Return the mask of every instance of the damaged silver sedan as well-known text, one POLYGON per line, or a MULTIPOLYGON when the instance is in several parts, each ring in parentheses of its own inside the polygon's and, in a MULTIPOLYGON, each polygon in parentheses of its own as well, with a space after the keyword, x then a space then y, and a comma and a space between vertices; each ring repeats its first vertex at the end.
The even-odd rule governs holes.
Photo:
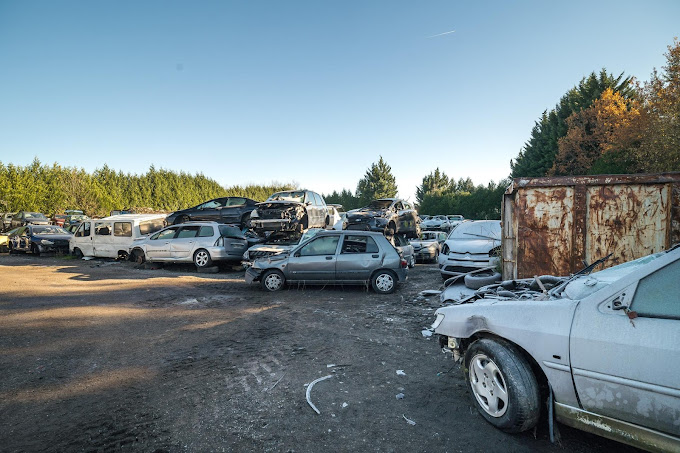
POLYGON ((492 285, 437 311, 433 327, 440 336, 440 344, 464 362, 463 370, 473 401, 484 418, 499 429, 512 433, 528 430, 536 425, 546 401, 552 437, 553 420, 651 451, 680 451, 680 262, 680 247, 652 255, 591 274, 592 267, 570 277, 547 276, 492 285))
POLYGON ((258 233, 277 231, 303 232, 310 228, 327 228, 330 222, 330 218, 327 206, 322 196, 309 190, 296 190, 273 193, 265 202, 257 203, 257 208, 250 213, 250 225, 258 233))

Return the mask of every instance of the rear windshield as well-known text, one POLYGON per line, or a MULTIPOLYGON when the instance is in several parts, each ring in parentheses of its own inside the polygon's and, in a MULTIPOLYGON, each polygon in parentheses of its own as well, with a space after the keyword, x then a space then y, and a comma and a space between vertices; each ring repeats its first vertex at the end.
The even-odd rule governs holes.
POLYGON ((151 234, 164 228, 164 223, 165 223, 163 219, 155 219, 144 221, 139 223, 140 234, 143 235, 151 234))
POLYGON ((243 238, 244 236, 240 229, 232 226, 226 225, 221 225, 219 226, 220 234, 221 236, 226 237, 230 237, 243 238))
POLYGON ((25 218, 30 219, 46 219, 46 217, 41 213, 25 212, 24 215, 25 218))

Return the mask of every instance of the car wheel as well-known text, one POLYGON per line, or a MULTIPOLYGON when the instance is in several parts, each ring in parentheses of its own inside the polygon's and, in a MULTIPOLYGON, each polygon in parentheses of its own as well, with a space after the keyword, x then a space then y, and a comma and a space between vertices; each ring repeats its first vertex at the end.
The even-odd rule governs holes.
POLYGON ((40 250, 37 244, 33 243, 32 245, 31 243, 31 251, 33 255, 40 256, 40 250))
POLYGON ((261 279, 261 284, 264 289, 272 292, 281 290, 285 284, 285 277, 280 271, 276 270, 267 270, 263 275, 261 279))
POLYGON ((501 281, 502 277, 500 273, 491 271, 487 272, 482 272, 475 274, 471 274, 465 275, 464 280, 465 286, 470 289, 478 289, 484 286, 490 285, 501 281))
POLYGON ((408 267, 412 269, 413 268, 414 268, 416 264, 415 260, 412 256, 408 264, 408 267))
POLYGON ((250 213, 246 213, 241 217, 241 221, 240 223, 241 229, 249 228, 250 227, 249 223, 251 215, 250 213))
POLYGON ((525 431, 536 426, 540 413, 540 396, 539 387, 530 365, 521 352, 513 345, 504 341, 481 339, 472 343, 465 353, 465 378, 468 383, 473 400, 482 416, 491 424, 507 433, 516 433, 525 431))
POLYGON ((389 223, 385 230, 384 235, 387 236, 393 236, 397 231, 396 226, 394 222, 389 222, 389 223))
POLYGON ((435 253, 434 257, 432 262, 435 263, 439 262, 438 261, 439 256, 439 252, 438 249, 435 253))
POLYGON ((78 248, 74 248, 73 255, 78 259, 82 259, 83 255, 82 251, 78 248))
POLYGON ((17 252, 14 249, 13 245, 10 241, 8 245, 9 249, 9 254, 11 255, 13 255, 17 252))
POLYGON ((142 250, 136 249, 135 251, 134 249, 130 255, 130 260, 138 264, 143 264, 146 260, 144 252, 142 250))
POLYGON ((371 280, 371 284, 374 291, 378 293, 384 294, 388 294, 393 293, 396 288, 396 284, 397 280, 395 275, 390 271, 386 270, 382 270, 375 273, 371 280))
POLYGON ((197 268, 203 268, 208 267, 212 264, 212 260, 210 255, 208 251, 204 249, 200 249, 195 252, 194 257, 194 263, 197 268))

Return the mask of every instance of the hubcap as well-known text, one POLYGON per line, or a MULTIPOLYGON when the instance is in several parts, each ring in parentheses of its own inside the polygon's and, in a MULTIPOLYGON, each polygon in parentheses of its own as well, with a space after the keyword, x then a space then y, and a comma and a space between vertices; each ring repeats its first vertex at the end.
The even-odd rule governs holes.
POLYGON ((265 280, 265 284, 268 289, 271 290, 278 290, 282 285, 282 278, 277 274, 273 273, 273 274, 268 275, 265 280))
POLYGON ((479 404, 486 413, 493 417, 499 417, 503 416, 507 409, 508 401, 508 393, 504 378, 498 366, 484 354, 477 354, 472 358, 469 368, 469 378, 472 391, 479 404))
POLYGON ((197 266, 202 267, 206 265, 209 257, 207 252, 203 251, 201 251, 196 254, 195 263, 197 266))
POLYGON ((382 274, 377 277, 376 281, 376 285, 380 291, 387 291, 391 290, 394 284, 394 282, 392 276, 388 274, 382 274))

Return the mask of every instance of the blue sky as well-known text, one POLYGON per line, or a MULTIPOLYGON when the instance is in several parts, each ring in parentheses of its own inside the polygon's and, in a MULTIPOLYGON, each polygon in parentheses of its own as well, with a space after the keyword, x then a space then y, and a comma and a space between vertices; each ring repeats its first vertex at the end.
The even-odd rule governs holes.
POLYGON ((528 138, 535 120, 584 76, 601 68, 647 80, 653 68, 663 66, 665 49, 680 32, 680 1, 504 1, 490 2, 435 1, 423 2, 391 1, 18 1, 0 0, 0 162, 27 166, 36 156, 44 163, 82 167, 89 171, 106 164, 123 172, 142 173, 152 166, 205 174, 225 186, 252 183, 291 182, 324 193, 345 188, 353 190, 368 167, 382 155, 394 172, 401 196, 413 199, 416 185, 437 166, 454 178, 469 177, 477 184, 507 177, 510 163, 528 138))

